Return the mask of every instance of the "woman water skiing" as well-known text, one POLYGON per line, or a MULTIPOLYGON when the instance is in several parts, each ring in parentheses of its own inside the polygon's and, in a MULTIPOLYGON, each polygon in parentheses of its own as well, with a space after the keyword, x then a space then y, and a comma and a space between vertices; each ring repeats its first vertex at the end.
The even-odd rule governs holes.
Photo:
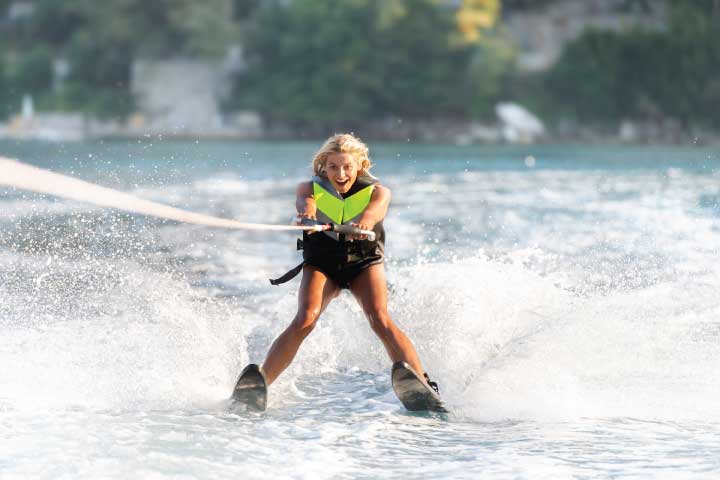
POLYGON ((430 381, 421 364, 412 342, 393 322, 387 310, 387 288, 384 266, 384 243, 385 235, 382 222, 387 212, 391 195, 390 190, 369 173, 371 165, 367 146, 355 136, 348 134, 338 134, 328 138, 314 157, 312 164, 314 175, 311 181, 300 183, 297 189, 296 207, 300 221, 342 224, 350 224, 375 233, 375 239, 369 239, 367 235, 344 235, 331 232, 303 234, 303 263, 272 283, 279 284, 289 280, 302 270, 302 278, 298 296, 298 311, 291 323, 277 338, 271 346, 259 374, 267 385, 271 384, 291 363, 304 339, 309 335, 327 305, 347 287, 359 303, 368 319, 372 329, 382 342, 392 362, 405 362, 437 392, 437 384, 430 381))

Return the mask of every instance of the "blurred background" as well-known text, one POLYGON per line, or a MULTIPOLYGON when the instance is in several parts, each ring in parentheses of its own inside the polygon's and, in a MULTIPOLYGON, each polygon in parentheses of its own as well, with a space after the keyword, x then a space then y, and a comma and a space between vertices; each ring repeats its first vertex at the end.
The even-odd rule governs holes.
POLYGON ((539 142, 716 143, 720 138, 720 0, 208 0, 201 2, 189 0, 0 0, 0 138, 72 141, 157 135, 196 138, 260 139, 296 139, 322 137, 333 131, 352 130, 369 139, 458 143, 539 142))

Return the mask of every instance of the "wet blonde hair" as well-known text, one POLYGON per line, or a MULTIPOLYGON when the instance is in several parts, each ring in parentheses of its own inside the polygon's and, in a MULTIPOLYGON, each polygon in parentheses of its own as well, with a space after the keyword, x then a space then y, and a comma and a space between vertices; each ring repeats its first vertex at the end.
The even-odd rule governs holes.
POLYGON ((336 134, 328 138, 314 156, 312 163, 313 171, 315 175, 326 177, 325 166, 326 161, 329 155, 333 153, 348 153, 352 155, 358 167, 358 175, 368 174, 372 164, 369 158, 369 150, 366 144, 354 135, 345 133, 346 134, 336 134))

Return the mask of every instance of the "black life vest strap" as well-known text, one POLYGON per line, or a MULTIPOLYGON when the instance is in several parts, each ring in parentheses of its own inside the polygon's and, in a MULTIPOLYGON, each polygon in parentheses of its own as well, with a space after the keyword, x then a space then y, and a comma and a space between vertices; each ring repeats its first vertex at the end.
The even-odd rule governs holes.
POLYGON ((268 279, 272 285, 279 285, 287 282, 291 280, 299 274, 306 262, 304 261, 280 277, 276 279, 268 279))

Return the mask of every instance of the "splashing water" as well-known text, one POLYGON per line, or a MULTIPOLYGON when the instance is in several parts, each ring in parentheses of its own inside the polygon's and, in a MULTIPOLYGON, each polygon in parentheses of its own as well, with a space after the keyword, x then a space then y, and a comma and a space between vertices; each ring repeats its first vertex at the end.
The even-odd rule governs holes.
MULTIPOLYGON (((0 477, 261 477, 316 478, 427 475, 443 477, 501 477, 716 476, 720 471, 720 353, 719 267, 720 217, 712 199, 718 197, 719 160, 694 150, 594 150, 535 148, 532 168, 525 164, 526 150, 385 146, 375 152, 376 172, 394 192, 393 207, 386 221, 390 312, 414 343, 453 412, 447 419, 404 413, 389 387, 389 360, 351 296, 345 293, 330 306, 288 370, 271 389, 269 411, 259 416, 234 411, 226 399, 243 364, 262 361, 269 345, 295 314, 297 281, 275 289, 265 282, 298 262, 293 235, 213 231, 113 212, 22 192, 0 191, 0 320, 4 329, 0 361, 0 477)), ((217 216, 269 223, 286 223, 292 214, 294 182, 304 179, 308 144, 241 146, 240 160, 227 161, 237 151, 224 144, 205 146, 205 161, 191 163, 195 150, 184 144, 164 143, 141 152, 120 145, 108 146, 109 165, 100 153, 75 173, 102 184, 103 172, 114 175, 114 184, 142 197, 217 216), (172 178, 161 181, 143 170, 173 154, 172 178), (132 169, 120 159, 135 156, 132 169)), ((67 172, 75 166, 73 155, 58 156, 51 167, 67 172)), ((49 157, 49 152, 8 152, 23 158, 49 157)))

